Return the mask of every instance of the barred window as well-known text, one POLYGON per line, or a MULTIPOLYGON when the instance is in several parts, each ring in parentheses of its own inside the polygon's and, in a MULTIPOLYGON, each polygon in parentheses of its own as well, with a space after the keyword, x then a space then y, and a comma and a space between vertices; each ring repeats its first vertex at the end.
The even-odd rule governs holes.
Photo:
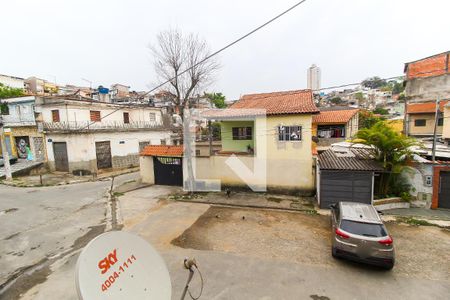
POLYGON ((232 130, 232 136, 233 140, 252 140, 252 127, 233 127, 232 130))
POLYGON ((302 139, 302 127, 300 126, 280 126, 278 127, 279 141, 301 141, 302 139))

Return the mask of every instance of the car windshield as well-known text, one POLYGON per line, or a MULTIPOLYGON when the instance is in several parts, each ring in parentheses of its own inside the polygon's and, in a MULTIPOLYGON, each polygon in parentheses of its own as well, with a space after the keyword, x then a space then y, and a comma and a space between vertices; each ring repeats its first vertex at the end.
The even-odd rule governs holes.
POLYGON ((377 224, 357 222, 348 220, 342 220, 340 226, 341 229, 347 232, 358 235, 373 237, 382 237, 387 235, 387 233, 383 225, 381 224, 377 224))

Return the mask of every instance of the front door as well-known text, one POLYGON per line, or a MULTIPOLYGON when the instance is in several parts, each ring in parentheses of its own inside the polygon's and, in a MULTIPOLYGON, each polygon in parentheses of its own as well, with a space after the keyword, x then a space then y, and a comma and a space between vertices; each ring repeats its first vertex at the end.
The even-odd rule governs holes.
POLYGON ((450 172, 442 172, 441 170, 440 174, 439 187, 439 192, 438 207, 441 208, 445 208, 450 209, 450 172))
POLYGON ((69 171, 69 166, 67 150, 67 146, 65 142, 54 142, 53 144, 53 148, 55 164, 55 169, 56 171, 67 172, 69 171))
POLYGON ((96 148, 97 168, 99 169, 103 169, 112 168, 112 161, 111 150, 110 141, 104 141, 100 142, 96 142, 96 148))

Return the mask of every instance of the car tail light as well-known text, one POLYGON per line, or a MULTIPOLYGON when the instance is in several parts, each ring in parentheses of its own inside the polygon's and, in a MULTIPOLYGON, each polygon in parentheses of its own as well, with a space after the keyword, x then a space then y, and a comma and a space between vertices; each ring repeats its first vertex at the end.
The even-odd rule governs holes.
POLYGON ((388 245, 391 245, 393 242, 393 240, 391 236, 388 236, 383 239, 378 241, 380 244, 388 245))
POLYGON ((342 231, 338 228, 336 228, 335 233, 339 236, 346 239, 350 237, 350 236, 342 231))

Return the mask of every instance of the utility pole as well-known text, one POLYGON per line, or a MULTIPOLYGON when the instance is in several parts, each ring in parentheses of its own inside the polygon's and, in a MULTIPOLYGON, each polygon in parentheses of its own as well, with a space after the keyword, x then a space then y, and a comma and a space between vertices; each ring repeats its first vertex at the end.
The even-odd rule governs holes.
POLYGON ((432 156, 432 162, 435 163, 435 156, 437 140, 437 127, 439 111, 440 102, 439 95, 436 100, 435 119, 434 130, 433 137, 432 156))
POLYGON ((213 136, 212 129, 211 120, 208 120, 208 132, 209 148, 209 155, 212 156, 213 154, 212 144, 213 136))
POLYGON ((6 148, 4 129, 3 118, 1 114, 0 112, 0 135, 2 154, 4 162, 5 176, 6 180, 12 180, 12 176, 10 164, 10 159, 7 147, 6 148))

